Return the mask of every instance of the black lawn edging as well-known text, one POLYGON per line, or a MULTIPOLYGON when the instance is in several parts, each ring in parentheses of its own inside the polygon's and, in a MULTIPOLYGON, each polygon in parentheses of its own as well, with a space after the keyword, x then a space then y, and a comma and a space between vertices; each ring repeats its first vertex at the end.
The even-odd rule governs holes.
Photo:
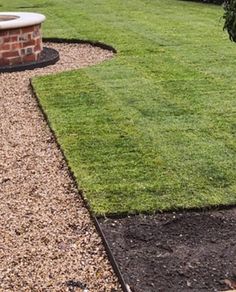
POLYGON ((205 4, 214 5, 219 5, 217 6, 221 5, 224 5, 225 1, 226 0, 182 0, 180 1, 189 2, 193 2, 205 4))
POLYGON ((57 38, 43 37, 43 42, 47 42, 58 43, 77 44, 89 44, 93 46, 99 47, 103 49, 112 51, 115 55, 117 52, 117 50, 113 47, 104 43, 97 41, 84 40, 72 38, 73 39, 61 38, 57 38))
MULTIPOLYGON (((32 83, 32 79, 30 79, 30 85, 33 95, 37 102, 38 106, 40 110, 43 115, 44 119, 49 127, 52 134, 54 140, 64 159, 66 163, 67 171, 75 187, 78 192, 78 195, 82 198, 84 205, 87 209, 99 235, 101 237, 106 253, 115 273, 118 279, 123 292, 132 292, 129 287, 129 286, 125 281, 120 270, 118 265, 114 257, 109 244, 104 234, 96 216, 93 213, 89 204, 84 195, 83 190, 80 189, 73 172, 70 166, 62 148, 59 143, 55 133, 51 126, 47 115, 43 109, 42 104, 41 106, 40 100, 32 83)), ((89 44, 110 50, 115 53, 117 52, 113 47, 97 42, 78 40, 74 39, 70 40, 62 39, 53 38, 42 39, 45 41, 59 43, 78 43, 89 44)))
POLYGON ((59 61, 60 57, 58 52, 54 49, 46 47, 44 47, 39 60, 38 61, 30 62, 23 64, 10 65, 4 66, 0 66, 0 73, 7 73, 18 72, 28 70, 32 70, 38 68, 42 68, 51 65, 53 65, 59 61))
MULTIPOLYGON (((6 73, 19 72, 27 70, 32 70, 38 68, 42 68, 51 65, 53 65, 59 61, 60 57, 58 52, 54 49, 46 47, 44 47, 42 53, 42 54, 39 60, 34 62, 30 62, 23 64, 10 65, 4 66, 0 66, 0 73, 6 73)), ((117 51, 114 47, 111 46, 98 41, 93 41, 76 39, 56 38, 43 38, 43 42, 59 43, 76 44, 89 44, 93 46, 99 47, 103 49, 111 51, 116 55, 117 51)))
MULTIPOLYGON (((48 125, 59 150, 62 154, 67 166, 67 170, 70 177, 74 185, 77 190, 79 195, 82 197, 84 205, 87 209, 93 222, 95 225, 97 231, 102 239, 108 258, 117 276, 121 286, 124 292, 131 292, 130 288, 125 282, 115 259, 111 251, 110 247, 108 243, 97 219, 93 214, 88 202, 79 187, 73 172, 69 166, 68 161, 63 151, 49 122, 49 119, 44 111, 30 78, 30 86, 33 94, 42 113, 44 118, 48 125)), ((28 70, 32 70, 36 68, 41 68, 45 67, 49 65, 54 65, 60 58, 59 54, 55 49, 49 48, 44 47, 42 57, 39 61, 35 62, 31 62, 26 64, 22 64, 13 66, 8 66, 0 67, 0 73, 8 73, 28 70)), ((82 40, 76 39, 50 38, 43 38, 43 42, 62 43, 91 44, 89 45, 100 47, 100 48, 112 51, 113 53, 117 53, 116 49, 111 46, 105 44, 97 41, 82 40)))

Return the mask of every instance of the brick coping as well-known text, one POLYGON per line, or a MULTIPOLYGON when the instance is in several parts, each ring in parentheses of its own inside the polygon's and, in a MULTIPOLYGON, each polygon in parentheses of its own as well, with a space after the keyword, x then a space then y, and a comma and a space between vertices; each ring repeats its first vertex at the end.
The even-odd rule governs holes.
POLYGON ((0 21, 0 30, 13 29, 24 27, 31 26, 35 25, 40 24, 45 21, 46 17, 42 14, 37 13, 21 12, 0 12, 0 18, 3 17, 12 17, 14 18, 6 21, 0 21))

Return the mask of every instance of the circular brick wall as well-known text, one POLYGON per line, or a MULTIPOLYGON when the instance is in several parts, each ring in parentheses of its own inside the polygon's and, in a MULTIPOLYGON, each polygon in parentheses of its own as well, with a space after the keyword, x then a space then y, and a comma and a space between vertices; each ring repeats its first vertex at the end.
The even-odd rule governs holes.
POLYGON ((17 29, 12 29, 0 30, 0 66, 10 65, 21 64, 29 62, 37 61, 39 57, 42 50, 41 24, 33 25, 34 26, 25 27, 17 29))
POLYGON ((34 13, 8 13, 0 13, 0 66, 10 66, 32 62, 38 61, 38 60, 43 49, 42 42, 41 28, 41 24, 45 18, 43 15, 34 13))

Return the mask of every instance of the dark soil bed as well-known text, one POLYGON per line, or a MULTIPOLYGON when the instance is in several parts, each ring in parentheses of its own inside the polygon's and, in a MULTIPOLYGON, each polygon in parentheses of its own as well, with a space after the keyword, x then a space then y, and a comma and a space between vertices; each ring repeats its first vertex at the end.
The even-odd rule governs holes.
POLYGON ((172 213, 159 214, 151 216, 140 215, 121 219, 110 219, 100 220, 100 223, 123 275, 125 280, 133 292, 182 291, 223 291, 234 287, 236 274, 236 208, 231 210, 219 211, 172 213))

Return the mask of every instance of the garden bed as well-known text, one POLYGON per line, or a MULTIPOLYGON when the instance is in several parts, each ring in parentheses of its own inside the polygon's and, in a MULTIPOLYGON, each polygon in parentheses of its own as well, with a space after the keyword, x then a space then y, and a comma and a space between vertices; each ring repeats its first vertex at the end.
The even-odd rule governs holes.
POLYGON ((230 281, 232 286, 236 276, 236 228, 236 208, 230 210, 201 212, 168 213, 149 216, 140 215, 128 217, 121 219, 106 219, 100 220, 100 223, 122 272, 125 280, 128 284, 133 292, 141 292, 146 291, 150 292, 165 291, 224 291, 230 289, 230 281))

